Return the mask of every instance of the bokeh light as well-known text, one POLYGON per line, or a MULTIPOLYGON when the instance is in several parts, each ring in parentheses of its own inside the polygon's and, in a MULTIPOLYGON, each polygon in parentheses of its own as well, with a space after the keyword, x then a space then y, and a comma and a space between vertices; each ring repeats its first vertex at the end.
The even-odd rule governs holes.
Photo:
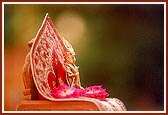
POLYGON ((56 17, 55 23, 56 27, 61 35, 65 36, 63 37, 66 38, 71 44, 75 44, 79 45, 82 41, 83 43, 83 39, 85 39, 85 36, 84 36, 86 32, 87 28, 86 27, 86 23, 84 19, 76 12, 75 11, 71 11, 67 10, 69 11, 63 11, 58 17, 57 19, 56 17))

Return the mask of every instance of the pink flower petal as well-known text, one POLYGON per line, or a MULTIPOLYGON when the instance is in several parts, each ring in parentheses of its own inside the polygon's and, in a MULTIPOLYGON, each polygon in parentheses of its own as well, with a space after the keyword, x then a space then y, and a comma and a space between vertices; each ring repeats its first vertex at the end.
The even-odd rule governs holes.
POLYGON ((100 100, 105 100, 108 95, 109 97, 109 94, 105 91, 106 90, 101 87, 103 86, 91 86, 86 88, 84 88, 86 89, 81 91, 81 96, 89 97, 94 98, 96 98, 100 100))
POLYGON ((106 90, 101 87, 103 86, 91 86, 84 89, 79 89, 63 85, 59 85, 61 86, 58 86, 58 88, 53 88, 51 92, 53 96, 53 97, 58 98, 78 98, 80 96, 94 98, 101 100, 105 100, 108 95, 109 97, 109 94, 105 91, 106 90))
POLYGON ((53 97, 58 98, 75 98, 79 97, 79 90, 75 89, 77 88, 72 88, 64 85, 60 85, 60 86, 57 87, 59 88, 54 88, 51 92, 53 96, 53 97))

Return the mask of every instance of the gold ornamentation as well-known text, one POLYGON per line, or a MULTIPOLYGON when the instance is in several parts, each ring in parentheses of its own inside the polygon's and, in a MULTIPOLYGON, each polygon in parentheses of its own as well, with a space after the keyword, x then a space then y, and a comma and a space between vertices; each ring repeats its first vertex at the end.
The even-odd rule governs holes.
POLYGON ((79 67, 75 65, 76 61, 75 54, 74 50, 69 42, 63 38, 62 39, 64 44, 67 51, 65 55, 64 54, 65 59, 64 66, 65 64, 67 75, 66 73, 67 81, 69 86, 72 87, 82 88, 80 81, 79 70, 78 71, 79 67))

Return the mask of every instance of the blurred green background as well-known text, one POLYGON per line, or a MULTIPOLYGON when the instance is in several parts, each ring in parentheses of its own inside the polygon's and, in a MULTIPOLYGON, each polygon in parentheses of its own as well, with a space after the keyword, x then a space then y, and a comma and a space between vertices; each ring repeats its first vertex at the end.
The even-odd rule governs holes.
POLYGON ((131 4, 133 5, 125 4, 84 4, 46 4, 4 4, 4 29, 5 35, 4 41, 5 49, 4 47, 5 75, 4 77, 5 87, 5 104, 4 106, 6 111, 15 110, 18 103, 23 100, 23 96, 22 92, 24 88, 21 72, 25 57, 30 50, 27 45, 28 41, 35 37, 36 34, 41 25, 46 13, 48 12, 59 33, 67 39, 72 45, 76 53, 77 63, 80 67, 80 76, 83 87, 94 85, 102 85, 110 95, 109 97, 116 97, 123 101, 129 111, 142 111, 144 110, 149 111, 151 110, 156 111, 164 109, 164 4, 131 4))

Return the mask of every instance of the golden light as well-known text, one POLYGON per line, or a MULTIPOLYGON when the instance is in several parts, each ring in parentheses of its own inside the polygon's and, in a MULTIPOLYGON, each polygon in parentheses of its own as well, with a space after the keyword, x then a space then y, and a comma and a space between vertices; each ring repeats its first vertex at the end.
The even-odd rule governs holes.
POLYGON ((84 35, 86 31, 86 23, 85 21, 77 12, 73 11, 65 11, 61 13, 55 21, 55 25, 58 30, 59 33, 72 44, 75 45, 73 44, 78 44, 80 42, 85 38, 84 35))

